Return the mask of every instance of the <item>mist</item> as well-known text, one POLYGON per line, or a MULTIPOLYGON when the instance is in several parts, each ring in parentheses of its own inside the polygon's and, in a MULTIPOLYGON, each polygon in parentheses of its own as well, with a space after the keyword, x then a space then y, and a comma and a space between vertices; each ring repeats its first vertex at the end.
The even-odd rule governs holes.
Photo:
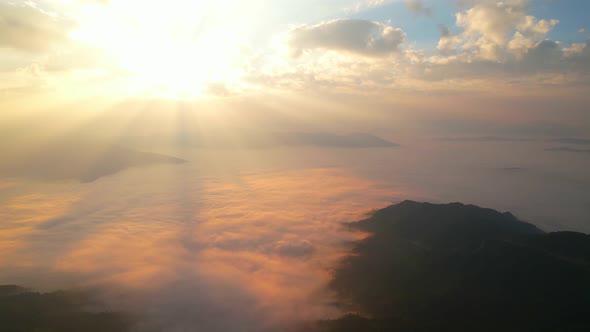
MULTIPOLYGON (((319 1, 199 1, 171 0, 170 4, 136 1, 69 1, 41 0, 0 2, 0 308, 6 308, 5 317, 22 314, 10 328, 68 330, 79 324, 109 330, 94 322, 110 316, 113 330, 140 332, 183 331, 322 331, 347 317, 362 325, 390 319, 393 310, 363 303, 385 317, 375 317, 356 303, 341 296, 362 283, 356 281, 334 290, 334 280, 352 276, 343 264, 355 260, 354 280, 372 280, 362 269, 364 262, 376 262, 375 270, 387 286, 387 272, 425 262, 422 249, 430 247, 396 234, 376 234, 374 228, 349 227, 409 200, 418 202, 402 216, 409 226, 424 206, 449 213, 445 231, 471 235, 453 223, 454 213, 477 206, 496 210, 499 222, 525 222, 547 237, 514 240, 509 230, 507 239, 479 233, 462 255, 479 262, 490 241, 510 250, 498 261, 522 263, 522 246, 544 261, 589 270, 584 234, 552 236, 555 231, 590 233, 590 111, 590 43, 586 16, 589 5, 570 1, 385 1, 365 0, 319 1), (382 243, 357 260, 362 245, 390 237, 410 254, 380 269, 382 243), (582 244, 574 250, 566 245, 570 235, 582 244)), ((473 274, 473 289, 488 289, 477 283, 486 278, 473 274)), ((446 238, 439 251, 456 255, 446 238)), ((423 225, 436 225, 438 218, 426 215, 423 225)), ((396 223, 397 212, 379 222, 396 223)), ((525 280, 533 270, 521 270, 525 280)), ((477 224, 478 213, 467 218, 477 224)))

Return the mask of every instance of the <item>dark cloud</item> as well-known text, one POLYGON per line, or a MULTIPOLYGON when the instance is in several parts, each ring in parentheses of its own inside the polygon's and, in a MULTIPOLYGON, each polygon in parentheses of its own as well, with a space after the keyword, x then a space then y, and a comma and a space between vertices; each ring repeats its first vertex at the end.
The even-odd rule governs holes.
POLYGON ((550 141, 552 142, 568 144, 585 145, 590 144, 590 139, 572 138, 557 138, 559 139, 554 139, 550 141))
POLYGON ((445 137, 439 138, 436 140, 451 142, 512 142, 531 141, 531 139, 523 138, 508 137, 494 136, 477 136, 475 137, 445 137))
POLYGON ((414 13, 420 15, 431 16, 432 14, 432 9, 426 6, 425 5, 423 0, 406 0, 406 5, 409 10, 414 13))
POLYGON ((399 52, 401 46, 405 41, 406 34, 403 30, 381 23, 372 21, 356 19, 339 19, 320 23, 316 25, 308 25, 299 27, 293 30, 289 34, 289 45, 296 56, 300 55, 307 50, 319 49, 332 50, 353 53, 369 56, 386 56, 390 54, 399 52))
POLYGON ((553 148, 546 148, 545 151, 565 152, 579 153, 590 154, 590 149, 584 149, 568 147, 555 147, 553 148))
POLYGON ((395 147, 399 146, 397 143, 391 142, 377 136, 365 133, 341 134, 335 134, 327 132, 274 132, 234 130, 231 136, 225 136, 218 133, 204 133, 194 132, 174 137, 163 135, 137 136, 128 137, 124 140, 131 144, 145 145, 156 144, 166 144, 189 147, 226 148, 273 148, 285 146, 291 147, 304 146, 313 146, 327 148, 382 148, 395 147))
POLYGON ((526 170, 526 168, 520 167, 504 167, 500 168, 500 170, 507 171, 521 171, 526 170))
POLYGON ((522 67, 528 67, 531 71, 548 70, 550 71, 555 70, 555 67, 563 63, 563 56, 561 44, 551 40, 544 40, 528 50, 521 63, 522 67))

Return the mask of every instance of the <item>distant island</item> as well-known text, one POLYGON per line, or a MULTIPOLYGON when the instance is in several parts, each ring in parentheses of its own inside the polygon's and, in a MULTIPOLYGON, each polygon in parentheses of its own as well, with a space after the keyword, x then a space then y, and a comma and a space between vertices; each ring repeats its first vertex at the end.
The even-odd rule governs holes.
POLYGON ((0 164, 0 175, 5 176, 22 177, 49 180, 62 180, 73 179, 82 182, 92 182, 102 177, 114 174, 129 168, 158 164, 176 164, 185 163, 187 160, 165 155, 142 151, 113 144, 87 140, 64 139, 37 145, 36 147, 26 150, 10 150, 5 147, 0 151, 5 159, 0 164))
POLYGON ((182 135, 168 135, 164 134, 145 136, 127 136, 124 141, 133 146, 150 146, 159 145, 192 148, 207 148, 230 149, 242 148, 253 149, 264 149, 282 147, 310 147, 333 148, 389 148, 396 147, 400 145, 371 134, 361 133, 338 134, 327 132, 278 132, 242 130, 234 130, 227 133, 207 132, 186 133, 182 135))

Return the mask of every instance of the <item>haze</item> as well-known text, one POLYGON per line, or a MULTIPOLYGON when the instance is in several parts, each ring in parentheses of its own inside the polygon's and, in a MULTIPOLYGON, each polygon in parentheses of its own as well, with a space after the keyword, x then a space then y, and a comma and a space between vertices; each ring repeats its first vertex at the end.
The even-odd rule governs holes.
POLYGON ((406 0, 272 1, 0 0, 0 284, 16 284, 45 291, 82 288, 98 289, 109 308, 147 313, 138 328, 142 331, 283 331, 299 323, 337 317, 343 313, 327 286, 335 265, 348 253, 351 242, 367 236, 341 226, 360 219, 370 211, 404 200, 470 203, 512 213, 546 231, 563 230, 590 232, 590 65, 589 2, 528 0, 406 0))

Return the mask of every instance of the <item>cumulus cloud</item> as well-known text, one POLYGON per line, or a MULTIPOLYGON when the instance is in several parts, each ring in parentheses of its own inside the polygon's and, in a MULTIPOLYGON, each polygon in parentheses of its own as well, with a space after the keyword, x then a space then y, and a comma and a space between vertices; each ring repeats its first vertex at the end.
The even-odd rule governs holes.
POLYGON ((294 55, 299 56, 305 51, 317 49, 331 50, 358 54, 368 56, 376 56, 374 57, 386 56, 400 51, 400 47, 404 43, 406 35, 403 30, 378 22, 356 19, 338 19, 313 25, 308 25, 299 27, 291 31, 289 35, 289 45, 294 55))
POLYGON ((546 20, 542 19, 538 19, 533 16, 527 15, 517 26, 518 31, 519 31, 526 35, 536 37, 543 37, 555 27, 560 21, 555 19, 546 20))
POLYGON ((460 30, 456 33, 446 26, 439 25, 441 36, 437 45, 438 55, 428 57, 424 56, 412 59, 406 59, 412 66, 407 66, 406 75, 425 81, 457 79, 485 79, 489 82, 495 80, 512 79, 516 77, 536 79, 541 79, 546 82, 552 81, 563 84, 567 80, 575 81, 583 80, 587 69, 583 69, 590 59, 587 49, 587 43, 575 43, 568 46, 556 41, 547 39, 547 35, 559 22, 554 19, 542 19, 529 15, 528 0, 508 0, 504 1, 484 1, 472 2, 472 6, 456 13, 456 25, 460 30), (560 76, 571 73, 568 77, 560 76))
POLYGON ((0 48, 8 48, 30 52, 42 52, 47 51, 69 40, 67 34, 72 27, 72 23, 56 15, 46 12, 39 8, 32 2, 12 3, 0 2, 0 48))
POLYGON ((527 66, 531 66, 535 70, 541 68, 548 70, 553 69, 550 67, 557 65, 561 62, 562 56, 562 52, 561 48, 560 43, 554 41, 548 40, 543 40, 528 50, 523 60, 523 65, 527 66))
MULTIPOLYGON (((358 93, 376 92, 401 86, 427 88, 424 82, 463 82, 465 87, 469 86, 466 82, 474 80, 483 80, 490 85, 505 82, 524 84, 536 84, 540 82, 559 84, 584 81, 584 65, 587 61, 586 42, 568 45, 546 38, 559 22, 552 18, 542 18, 531 15, 528 0, 468 1, 456 14, 455 27, 439 25, 440 35, 434 55, 427 49, 417 49, 407 41, 404 31, 386 24, 364 20, 342 19, 301 26, 292 30, 286 39, 293 56, 276 66, 269 66, 256 72, 251 81, 292 88, 328 89, 358 93), (307 52, 314 56, 296 57, 307 52)), ((417 2, 412 5, 417 9, 425 7, 423 2, 417 2)))
MULTIPOLYGON (((282 42, 278 48, 262 49, 243 57, 239 65, 243 75, 239 79, 246 83, 238 88, 215 80, 205 85, 209 95, 236 96, 254 89, 269 87, 280 89, 319 89, 360 93, 376 92, 406 84, 425 87, 424 82, 445 81, 452 79, 481 79, 491 83, 494 79, 513 79, 517 77, 539 75, 564 75, 563 80, 578 81, 589 58, 585 42, 572 44, 548 40, 548 35, 559 22, 551 17, 537 17, 532 15, 527 0, 465 1, 457 12, 454 26, 439 25, 440 39, 432 47, 437 49, 420 49, 406 40, 406 33, 394 24, 361 19, 343 18, 297 26, 276 38, 282 42), (574 74, 565 76, 569 71, 574 74)), ((71 44, 41 59, 34 59, 46 76, 60 75, 72 69, 82 73, 92 72, 103 75, 126 75, 112 56, 95 47, 71 44)), ((409 10, 421 15, 432 14, 427 1, 409 0, 404 2, 409 10)), ((59 17, 44 12, 32 5, 3 4, 2 7, 18 8, 37 12, 50 22, 59 23, 59 17)), ((20 43, 33 44, 19 49, 39 50, 52 43, 50 38, 42 38, 43 43, 21 38, 20 43)), ((347 5, 362 4, 362 8, 390 3, 385 0, 351 1, 347 5)), ((330 9, 343 8, 330 2, 330 9)), ((78 0, 88 2, 106 2, 98 0, 78 0)), ((0 36, 7 33, 0 29, 0 36)))
POLYGON ((563 52, 565 57, 575 62, 579 62, 586 63, 590 62, 590 42, 589 41, 581 43, 575 43, 567 47, 563 47, 563 52))
POLYGON ((423 0, 406 0, 405 2, 408 9, 412 12, 418 15, 422 15, 431 16, 432 14, 432 10, 424 4, 423 0))
POLYGON ((446 55, 450 55, 456 53, 457 47, 461 40, 457 35, 450 31, 448 27, 442 24, 438 25, 441 35, 441 36, 437 45, 437 48, 441 54, 446 55))
POLYGON ((385 0, 366 0, 364 3, 366 6, 373 7, 379 6, 384 4, 385 2, 385 0))
POLYGON ((496 44, 504 44, 507 40, 508 35, 523 18, 525 11, 525 1, 497 2, 485 1, 465 11, 456 14, 456 21, 457 25, 463 28, 466 37, 473 37, 477 39, 483 39, 488 42, 492 42, 496 44))
POLYGON ((553 19, 547 20, 528 15, 528 2, 524 0, 508 0, 498 2, 484 1, 456 14, 456 25, 464 30, 460 35, 460 42, 462 49, 473 57, 493 61, 504 61, 507 48, 521 55, 530 47, 539 42, 558 24, 558 20, 553 19))

